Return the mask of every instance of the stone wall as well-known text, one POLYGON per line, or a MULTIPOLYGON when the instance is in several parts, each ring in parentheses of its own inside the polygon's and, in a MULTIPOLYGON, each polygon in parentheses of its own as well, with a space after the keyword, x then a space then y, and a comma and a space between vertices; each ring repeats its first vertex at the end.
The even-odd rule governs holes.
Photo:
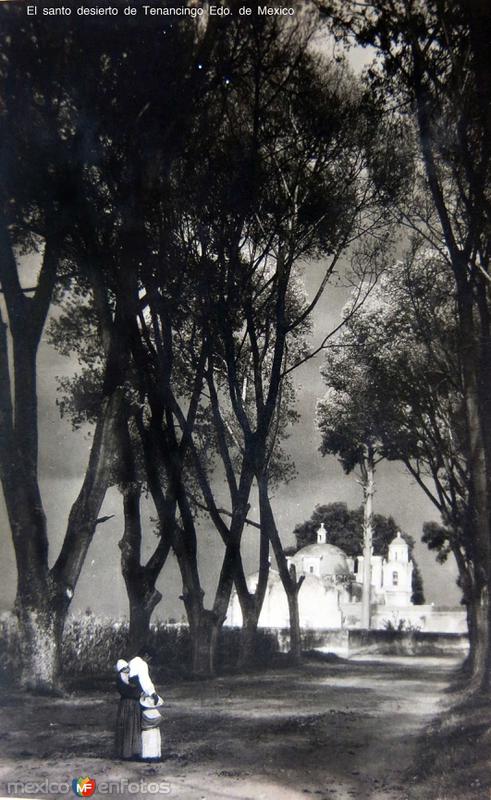
MULTIPOLYGON (((386 655, 465 655, 468 649, 468 638, 466 634, 417 631, 371 630, 318 630, 302 631, 302 650, 307 651, 315 651, 334 654, 346 658, 367 653, 386 655)), ((268 636, 275 638, 279 652, 287 652, 289 648, 289 630, 272 628, 267 630, 268 636)))
MULTIPOLYGON (((444 608, 427 604, 425 605, 410 605, 403 607, 384 605, 372 605, 371 620, 371 628, 376 629, 395 629, 408 630, 412 629, 435 633, 452 633, 467 634, 467 624, 466 611, 462 606, 454 608, 444 608)), ((341 608, 343 617, 343 626, 348 629, 361 628, 361 603, 344 603, 341 608)))

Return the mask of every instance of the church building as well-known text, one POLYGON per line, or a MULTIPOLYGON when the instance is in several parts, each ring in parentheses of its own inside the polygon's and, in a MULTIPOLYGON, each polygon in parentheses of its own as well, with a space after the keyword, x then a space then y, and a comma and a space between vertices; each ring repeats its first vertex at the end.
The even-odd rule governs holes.
MULTIPOLYGON (((363 555, 355 559, 348 557, 343 550, 327 541, 327 533, 323 522, 317 532, 317 542, 304 547, 288 558, 288 566, 295 569, 297 579, 303 576, 303 582, 298 595, 300 623, 302 629, 337 629, 361 626, 361 597, 363 578, 363 555)), ((411 601, 413 564, 409 557, 408 545, 399 532, 389 545, 387 558, 371 555, 371 614, 374 627, 384 627, 384 613, 389 620, 396 614, 401 618, 413 617, 415 607, 411 601)), ((289 615, 287 599, 278 571, 271 568, 264 602, 259 622, 260 627, 277 628, 287 628, 289 624, 289 615)), ((234 590, 228 611, 226 624, 233 627, 242 625, 242 613, 237 595, 234 590)), ((258 572, 247 578, 249 588, 252 592, 257 585, 258 572)))

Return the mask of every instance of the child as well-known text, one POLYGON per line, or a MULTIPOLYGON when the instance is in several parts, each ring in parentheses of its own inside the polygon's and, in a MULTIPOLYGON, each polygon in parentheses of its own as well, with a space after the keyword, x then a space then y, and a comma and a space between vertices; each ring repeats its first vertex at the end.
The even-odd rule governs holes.
POLYGON ((156 761, 161 759, 161 742, 160 725, 163 719, 163 701, 161 697, 154 695, 150 696, 142 695, 140 701, 140 705, 142 709, 141 726, 142 730, 141 738, 142 744, 142 752, 141 754, 142 760, 150 761, 156 761))

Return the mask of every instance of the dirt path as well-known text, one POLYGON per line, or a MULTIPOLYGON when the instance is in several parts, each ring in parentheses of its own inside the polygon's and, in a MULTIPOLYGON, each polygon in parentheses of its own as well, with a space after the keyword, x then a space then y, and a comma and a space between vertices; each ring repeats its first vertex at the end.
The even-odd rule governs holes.
MULTIPOLYGON (((0 793, 7 796, 6 784, 15 781, 36 781, 39 785, 15 796, 39 797, 48 783, 71 781, 73 777, 90 775, 99 785, 126 780, 128 784, 106 786, 106 792, 125 798, 168 796, 184 800, 297 800, 311 797, 320 800, 405 800, 407 793, 403 780, 414 759, 417 736, 446 697, 442 694, 458 661, 415 657, 327 663, 312 662, 300 668, 247 676, 224 677, 212 682, 177 684, 163 692, 168 704, 163 734, 163 762, 157 765, 119 762, 112 759, 112 732, 116 703, 115 696, 78 694, 56 701, 7 696, 2 703, 3 721, 0 745, 0 793)), ((51 786, 50 797, 74 796, 70 788, 51 786)))

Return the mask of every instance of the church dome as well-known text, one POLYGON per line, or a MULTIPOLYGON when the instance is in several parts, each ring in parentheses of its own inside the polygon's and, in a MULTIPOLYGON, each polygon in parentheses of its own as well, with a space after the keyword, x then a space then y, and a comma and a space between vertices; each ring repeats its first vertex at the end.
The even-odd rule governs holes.
POLYGON ((389 547, 394 546, 403 546, 408 547, 406 540, 403 538, 400 531, 398 531, 396 537, 390 542, 389 547))
POLYGON ((290 563, 294 563, 298 573, 308 573, 312 571, 310 568, 316 561, 319 566, 319 572, 314 572, 320 575, 349 575, 351 572, 347 560, 346 554, 337 546, 327 543, 315 543, 302 548, 289 558, 290 563))

